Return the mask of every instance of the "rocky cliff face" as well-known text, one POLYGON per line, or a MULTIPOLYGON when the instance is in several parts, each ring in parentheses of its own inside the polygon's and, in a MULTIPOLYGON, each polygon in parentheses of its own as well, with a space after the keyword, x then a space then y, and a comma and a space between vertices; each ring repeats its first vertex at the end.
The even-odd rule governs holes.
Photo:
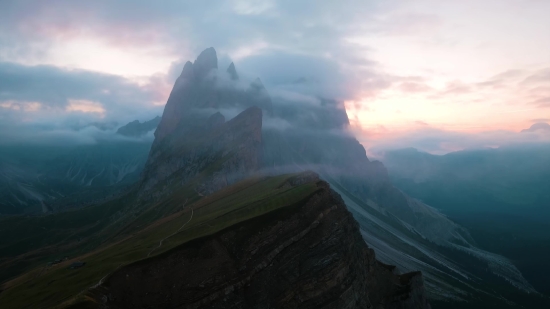
POLYGON ((372 249, 368 248, 360 235, 358 225, 346 208, 340 196, 330 189, 327 183, 318 180, 315 175, 307 173, 282 185, 290 187, 316 180, 318 188, 315 194, 298 205, 290 207, 249 220, 211 236, 195 240, 161 256, 122 268, 109 278, 95 294, 102 302, 104 308, 284 308, 429 308, 425 295, 421 273, 398 275, 393 272, 395 268, 378 262, 372 249))
MULTIPOLYGON (((155 139, 142 177, 141 192, 159 195, 164 191, 173 190, 173 186, 193 182, 199 195, 207 195, 251 175, 259 169, 277 174, 312 169, 326 177, 358 198, 378 200, 381 192, 391 192, 379 200, 392 212, 400 203, 401 194, 392 200, 391 186, 386 170, 380 162, 373 162, 368 159, 362 145, 346 131, 349 121, 346 113, 336 101, 320 99, 320 105, 280 104, 273 108, 271 99, 261 81, 257 79, 244 90, 239 87, 239 77, 233 63, 223 74, 218 72, 216 54, 213 49, 206 49, 194 63, 188 62, 176 83, 168 101, 160 124, 155 133, 155 139), (271 128, 262 128, 262 117, 269 121, 281 119, 291 125, 289 129, 271 128), (246 110, 226 123, 222 112, 230 108, 246 110)), ((411 212, 407 205, 400 215, 406 221, 411 212)))
POLYGON ((155 144, 151 151, 149 158, 142 175, 141 192, 146 192, 159 184, 156 191, 160 191, 171 184, 184 184, 193 179, 198 180, 196 188, 200 194, 206 195, 216 191, 241 179, 248 177, 260 167, 261 145, 262 110, 256 107, 251 107, 226 123, 224 116, 219 113, 214 114, 197 127, 181 129, 180 134, 174 134, 155 144))
POLYGON ((151 131, 156 129, 160 122, 161 118, 158 116, 150 120, 142 123, 137 120, 135 120, 119 128, 116 133, 122 135, 130 137, 139 137, 144 135, 151 131))
POLYGON ((155 134, 155 145, 161 142, 165 137, 178 131, 180 127, 192 126, 194 121, 197 117, 201 119, 210 116, 204 114, 205 109, 210 111, 224 108, 236 108, 243 110, 249 107, 256 106, 268 112, 272 109, 270 99, 259 79, 253 83, 245 90, 238 82, 239 78, 233 62, 225 72, 219 72, 216 51, 212 48, 208 48, 201 53, 193 63, 188 61, 185 65, 181 74, 176 81, 165 107, 163 115, 155 134))
POLYGON ((208 194, 248 176, 261 167, 261 145, 262 111, 269 113, 271 109, 271 101, 265 89, 259 80, 252 82, 246 90, 240 86, 237 72, 233 63, 229 67, 226 72, 219 72, 216 53, 212 47, 202 52, 194 63, 187 62, 175 84, 168 100, 162 117, 155 133, 155 138, 143 173, 140 187, 142 195, 148 194, 153 187, 158 185, 155 195, 168 185, 178 182, 184 184, 191 179, 204 174, 196 185, 201 194, 208 194), (229 109, 244 111, 226 123, 224 115, 219 112, 229 109))

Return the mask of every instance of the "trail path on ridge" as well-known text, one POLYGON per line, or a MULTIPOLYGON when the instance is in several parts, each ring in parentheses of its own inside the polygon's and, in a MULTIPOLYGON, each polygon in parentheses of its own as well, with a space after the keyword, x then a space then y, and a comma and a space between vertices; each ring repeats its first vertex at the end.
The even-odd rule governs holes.
POLYGON ((169 238, 180 232, 182 228, 186 226, 192 219, 194 214, 194 210, 192 207, 191 211, 192 209, 191 215, 188 221, 183 224, 178 230, 166 237, 161 240, 160 239, 159 245, 148 253, 147 257, 148 257, 156 250, 161 247, 164 241, 169 238))

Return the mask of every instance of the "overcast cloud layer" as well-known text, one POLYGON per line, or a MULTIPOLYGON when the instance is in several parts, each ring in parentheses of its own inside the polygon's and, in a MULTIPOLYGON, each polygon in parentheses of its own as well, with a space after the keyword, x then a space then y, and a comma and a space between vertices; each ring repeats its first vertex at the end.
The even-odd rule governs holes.
POLYGON ((496 146, 511 142, 547 142, 547 133, 518 134, 535 122, 548 122, 550 114, 550 35, 549 2, 533 0, 438 1, 434 0, 345 1, 164 1, 160 4, 143 0, 131 1, 7 0, 0 3, 0 141, 21 140, 37 134, 84 132, 89 123, 101 123, 112 129, 134 119, 147 120, 160 115, 173 83, 186 60, 193 60, 204 48, 216 47, 222 69, 234 60, 239 74, 248 78, 260 77, 274 97, 297 98, 301 105, 314 95, 333 98, 345 103, 354 133, 365 146, 374 149, 414 146, 434 153, 472 147, 496 146), (301 89, 291 85, 298 79, 307 81, 311 87, 301 89))

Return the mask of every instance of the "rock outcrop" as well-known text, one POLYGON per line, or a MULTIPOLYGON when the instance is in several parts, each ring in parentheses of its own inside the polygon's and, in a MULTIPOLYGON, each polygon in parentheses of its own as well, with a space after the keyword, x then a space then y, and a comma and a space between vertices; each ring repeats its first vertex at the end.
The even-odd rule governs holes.
MULTIPOLYGON (((102 302, 103 308, 241 308, 401 308, 430 308, 425 296, 422 277, 419 272, 400 275, 394 274, 395 268, 378 262, 372 249, 367 246, 361 237, 358 225, 349 212, 339 195, 330 189, 328 184, 317 179, 317 192, 298 205, 292 206, 246 221, 210 236, 195 240, 161 256, 124 267, 113 274, 95 294, 102 302)), ((295 186, 316 179, 314 174, 308 173, 286 182, 284 186, 295 186)))
POLYGON ((232 80, 237 80, 239 79, 234 63, 232 62, 229 66, 227 70, 227 72, 232 80))
POLYGON ((244 111, 234 118, 226 122, 224 116, 219 113, 215 113, 201 125, 182 129, 181 134, 170 136, 154 146, 151 151, 149 158, 142 175, 141 191, 146 192, 156 186, 157 193, 172 184, 181 185, 192 179, 198 180, 196 188, 201 194, 209 194, 235 182, 250 176, 261 166, 261 149, 262 137, 261 133, 262 121, 262 110, 256 107, 251 107, 244 111))
POLYGON ((265 111, 272 111, 271 101, 261 82, 256 81, 250 85, 249 89, 243 89, 237 84, 238 76, 233 62, 227 70, 228 80, 224 80, 219 75, 216 51, 212 48, 208 48, 201 53, 193 63, 188 61, 184 66, 181 74, 176 81, 165 107, 162 119, 155 133, 156 138, 153 146, 157 145, 167 136, 177 132, 179 128, 192 125, 197 116, 200 120, 205 117, 204 109, 238 108, 242 110, 254 106, 260 107, 265 111))
POLYGON ((135 120, 119 128, 116 133, 122 135, 130 137, 139 137, 144 135, 156 129, 162 119, 158 116, 150 120, 142 123, 138 120, 135 120))
POLYGON ((197 184, 197 190, 207 194, 248 176, 261 167, 261 146, 262 110, 269 114, 271 110, 271 99, 259 79, 250 85, 249 89, 242 89, 238 82, 238 76, 233 62, 226 71, 230 78, 219 75, 216 51, 211 47, 201 53, 193 63, 187 62, 176 82, 167 102, 162 118, 155 132, 155 139, 142 175, 140 194, 147 195, 153 187, 162 184, 155 194, 174 181, 183 184, 204 172, 204 176, 197 184), (220 109, 246 110, 227 122, 220 109))

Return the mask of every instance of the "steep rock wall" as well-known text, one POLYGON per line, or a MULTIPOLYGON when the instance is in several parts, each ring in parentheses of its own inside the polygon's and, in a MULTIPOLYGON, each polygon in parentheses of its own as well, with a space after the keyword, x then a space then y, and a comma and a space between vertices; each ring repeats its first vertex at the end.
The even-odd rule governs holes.
MULTIPOLYGON (((212 236, 195 240, 161 256, 124 267, 111 276, 95 293, 104 308, 276 308, 430 308, 425 297, 422 276, 419 272, 400 275, 394 274, 394 268, 376 261, 374 251, 367 246, 361 237, 358 226, 338 194, 331 190, 326 182, 317 181, 318 190, 300 204, 255 218, 227 229, 212 236)), ((291 186, 300 184, 296 182, 282 185, 291 186)), ((303 179, 306 183, 312 179, 308 176, 303 179)))

